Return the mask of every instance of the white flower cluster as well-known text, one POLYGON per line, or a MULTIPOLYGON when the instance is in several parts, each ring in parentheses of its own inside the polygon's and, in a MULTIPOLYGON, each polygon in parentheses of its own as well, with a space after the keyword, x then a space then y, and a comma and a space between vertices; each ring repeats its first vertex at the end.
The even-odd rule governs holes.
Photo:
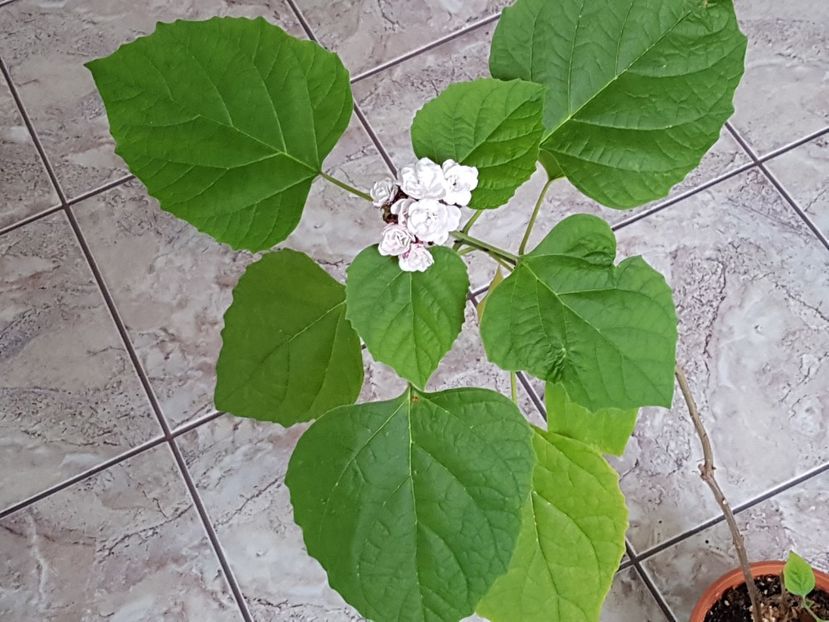
POLYGON ((435 262, 427 246, 433 244, 443 244, 448 238, 450 232, 457 229, 460 223, 461 212, 459 208, 468 205, 471 199, 471 192, 478 186, 478 171, 476 167, 463 166, 452 160, 445 161, 442 166, 426 158, 422 158, 413 165, 402 168, 397 180, 387 179, 376 182, 370 192, 375 206, 383 208, 387 222, 379 247, 379 254, 398 257, 400 268, 405 271, 425 271, 435 262))

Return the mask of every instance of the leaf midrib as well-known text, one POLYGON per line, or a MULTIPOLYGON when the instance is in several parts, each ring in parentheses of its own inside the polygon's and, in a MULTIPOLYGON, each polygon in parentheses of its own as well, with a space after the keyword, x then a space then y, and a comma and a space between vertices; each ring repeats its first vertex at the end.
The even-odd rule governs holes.
MULTIPOLYGON (((542 144, 544 144, 594 100, 601 95, 614 83, 627 72, 640 60, 655 47, 658 45, 682 23, 686 19, 693 13, 693 8, 682 15, 682 17, 660 35, 656 40, 637 56, 625 67, 621 71, 617 71, 615 76, 603 86, 591 97, 575 110, 569 113, 556 127, 549 130, 542 136, 542 144)), ((616 44, 620 44, 621 38, 616 44)), ((572 63, 572 53, 570 60, 572 63)))
POLYGON ((288 346, 295 340, 313 327, 321 322, 340 307, 345 307, 345 299, 333 306, 329 308, 318 317, 304 327, 299 331, 291 335, 286 339, 277 343, 271 348, 267 352, 254 366, 251 373, 247 374, 244 380, 238 383, 236 387, 227 394, 224 399, 229 400, 245 387, 248 385, 251 380, 274 354, 288 346))
MULTIPOLYGON (((218 126, 233 130, 238 134, 251 140, 271 151, 273 155, 268 157, 283 155, 289 159, 317 174, 321 171, 321 167, 309 164, 290 153, 281 128, 281 121, 276 111, 275 104, 266 83, 258 68, 254 66, 256 74, 259 76, 268 100, 272 108, 285 144, 281 149, 241 129, 234 124, 228 109, 227 104, 217 86, 206 71, 204 76, 213 87, 226 112, 228 121, 224 123, 189 109, 173 96, 166 75, 157 68, 149 57, 145 55, 148 62, 161 78, 167 91, 167 99, 183 112, 196 115, 187 121, 200 119, 218 126)), ((193 53, 180 41, 172 40, 178 47, 186 49, 188 54, 201 66, 193 53)), ((226 167, 229 169, 238 167, 226 167)), ((314 143, 316 151, 316 140, 314 143)))

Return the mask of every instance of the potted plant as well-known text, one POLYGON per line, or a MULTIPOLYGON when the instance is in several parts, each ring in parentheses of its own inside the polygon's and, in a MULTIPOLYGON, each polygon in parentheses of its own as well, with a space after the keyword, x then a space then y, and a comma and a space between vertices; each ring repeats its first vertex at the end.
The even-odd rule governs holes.
POLYGON ((452 85, 417 112, 411 127, 413 162, 366 192, 324 172, 324 161, 350 122, 353 106, 349 76, 338 57, 310 41, 297 40, 263 19, 220 18, 169 23, 88 65, 106 108, 117 152, 163 208, 233 248, 262 253, 238 280, 222 333, 215 401, 220 410, 285 426, 310 422, 291 458, 286 481, 308 552, 323 565, 331 586, 364 616, 374 620, 458 620, 475 612, 492 621, 596 621, 624 550, 627 513, 617 476, 604 454, 622 452, 642 406, 671 406, 675 377, 692 405, 676 355, 677 321, 671 288, 641 256, 617 261, 615 235, 602 218, 581 214, 562 219, 532 250, 527 245, 551 182, 565 178, 587 196, 612 209, 630 209, 664 196, 692 170, 718 138, 743 71, 745 43, 730 0, 664 0, 658 3, 586 0, 518 0, 503 13, 493 38, 488 78, 452 85), (529 425, 511 399, 486 389, 431 387, 428 381, 462 329, 469 285, 464 255, 485 254, 498 269, 480 306, 481 336, 488 358, 512 376, 526 371, 547 383, 548 428, 529 425), (377 217, 377 243, 356 254, 341 284, 302 252, 274 249, 298 226, 311 185, 319 179, 362 198, 377 217), (503 207, 540 164, 548 177, 517 250, 503 249, 472 233, 482 212, 503 207), (393 400, 355 404, 363 382, 363 344, 372 358, 393 368, 409 385, 393 400))

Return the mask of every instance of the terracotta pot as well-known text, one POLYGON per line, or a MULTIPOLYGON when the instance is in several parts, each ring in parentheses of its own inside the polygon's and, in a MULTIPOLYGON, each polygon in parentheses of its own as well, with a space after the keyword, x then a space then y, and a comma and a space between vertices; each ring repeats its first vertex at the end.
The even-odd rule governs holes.
MULTIPOLYGON (((688 622, 704 622, 705 617, 709 610, 720 598, 725 591, 731 588, 745 583, 741 569, 737 568, 725 574, 712 584, 709 587, 699 600, 688 622)), ((753 576, 774 575, 781 575, 783 571, 784 561, 764 561, 751 564, 753 576)), ((829 575, 820 571, 815 570, 817 588, 829 593, 829 575)))

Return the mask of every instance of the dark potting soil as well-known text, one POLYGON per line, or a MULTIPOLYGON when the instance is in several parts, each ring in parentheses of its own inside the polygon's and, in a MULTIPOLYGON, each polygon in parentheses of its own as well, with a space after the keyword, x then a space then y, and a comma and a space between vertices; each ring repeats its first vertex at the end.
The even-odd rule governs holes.
MULTIPOLYGON (((727 590, 708 612, 705 618, 705 622, 752 622, 750 611, 750 601, 745 583, 727 590)), ((774 620, 778 622, 814 622, 814 618, 807 612, 798 608, 785 612, 781 610, 779 596, 781 592, 781 584, 780 577, 776 575, 755 576, 755 583, 763 596, 768 598, 772 608, 763 619, 764 622, 774 620)), ((817 589, 808 596, 815 614, 824 619, 829 619, 829 593, 817 589)))

